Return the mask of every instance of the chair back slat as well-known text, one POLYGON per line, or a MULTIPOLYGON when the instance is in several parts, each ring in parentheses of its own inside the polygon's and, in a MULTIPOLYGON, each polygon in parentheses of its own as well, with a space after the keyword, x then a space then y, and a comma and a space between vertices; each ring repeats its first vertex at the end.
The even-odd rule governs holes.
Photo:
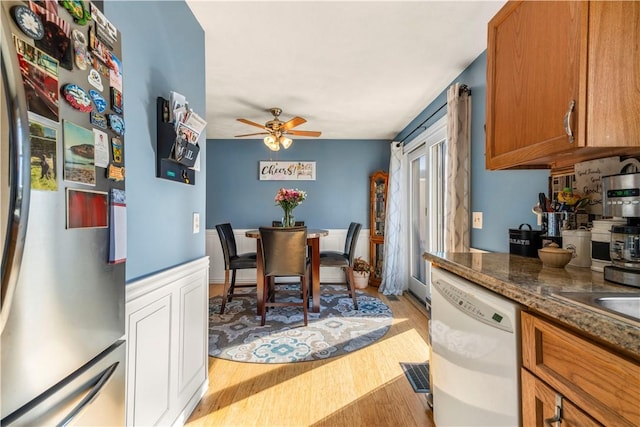
POLYGON ((307 227, 260 227, 260 236, 263 254, 263 272, 265 276, 282 276, 305 275, 306 269, 307 227))

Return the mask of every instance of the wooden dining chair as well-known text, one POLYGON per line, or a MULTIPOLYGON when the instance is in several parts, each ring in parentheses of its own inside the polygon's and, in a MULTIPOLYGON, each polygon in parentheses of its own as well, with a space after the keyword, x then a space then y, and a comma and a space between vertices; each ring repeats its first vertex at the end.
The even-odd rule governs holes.
MULTIPOLYGON (((352 297, 354 308, 356 311, 358 307, 355 287, 353 277, 353 261, 357 242, 361 227, 361 223, 351 222, 348 229, 343 252, 335 251, 320 251, 320 267, 338 267, 342 268, 345 274, 345 282, 347 289, 348 295, 352 297)), ((340 292, 339 290, 332 293, 340 292)))
POLYGON ((265 325, 267 308, 281 306, 300 306, 303 310, 304 325, 307 326, 308 298, 308 285, 307 279, 308 273, 307 250, 307 230, 305 226, 299 227, 259 227, 260 239, 263 257, 263 273, 265 277, 263 284, 263 297, 261 315, 261 326, 265 325), (288 277, 297 275, 300 279, 300 290, 286 290, 276 289, 283 285, 289 287, 293 285, 289 283, 276 284, 275 277, 288 277), (276 294, 296 295, 302 301, 276 301, 276 294))
MULTIPOLYGON (((223 223, 215 226, 221 242, 225 267, 225 278, 221 309, 220 314, 224 314, 225 307, 227 302, 232 300, 236 286, 236 271, 242 269, 256 269, 256 252, 250 252, 239 254, 237 252, 236 242, 232 227, 230 223, 223 223), (231 282, 229 282, 229 273, 232 272, 231 282)), ((254 284, 237 285, 238 288, 249 287, 255 287, 254 284)))

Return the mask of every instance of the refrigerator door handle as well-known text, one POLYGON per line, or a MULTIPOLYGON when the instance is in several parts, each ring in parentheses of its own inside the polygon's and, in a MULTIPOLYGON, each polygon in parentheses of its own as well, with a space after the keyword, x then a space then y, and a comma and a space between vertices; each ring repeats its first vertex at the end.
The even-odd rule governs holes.
MULTIPOLYGON (((27 106, 22 80, 12 34, 8 26, 3 26, 0 38, 1 46, 1 68, 4 99, 0 100, 3 105, 0 108, 5 109, 8 118, 9 160, 1 166, 2 173, 9 173, 9 196, 7 205, 3 207, 9 211, 0 215, 7 218, 6 223, 0 224, 5 230, 4 241, 0 242, 2 251, 2 263, 0 297, 0 334, 3 330, 9 314, 17 281, 24 248, 30 195, 30 145, 27 106), (9 172, 4 171, 7 165, 9 172)), ((5 15, 2 22, 9 22, 5 15)), ((5 8, 0 12, 5 13, 5 8)))
MULTIPOLYGON (((71 402, 75 402, 81 398, 80 402, 65 414, 62 415, 62 421, 56 422, 56 426, 67 426, 93 402, 108 383, 113 376, 120 362, 115 362, 88 381, 61 396, 55 394, 68 384, 65 383, 73 380, 73 377, 65 381, 39 396, 32 401, 0 420, 0 424, 5 425, 10 425, 18 421, 24 416, 35 410, 40 413, 36 419, 38 424, 52 424, 51 420, 54 418, 59 419, 58 413, 62 411, 61 406, 68 406, 71 402), (55 395, 58 402, 54 406, 43 411, 39 406, 46 405, 46 400, 55 395)), ((33 423, 32 419, 29 424, 33 423)))
POLYGON ((95 378, 96 381, 89 383, 89 390, 86 390, 87 394, 63 419, 57 426, 66 426, 86 408, 93 400, 97 398, 100 393, 112 377, 120 362, 117 362, 111 365, 95 378))

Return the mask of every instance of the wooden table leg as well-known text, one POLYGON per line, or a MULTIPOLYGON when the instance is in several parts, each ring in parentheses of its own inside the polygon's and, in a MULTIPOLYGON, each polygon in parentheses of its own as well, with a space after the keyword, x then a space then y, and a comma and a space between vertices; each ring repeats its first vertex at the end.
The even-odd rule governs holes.
POLYGON ((264 288, 265 281, 263 271, 263 257, 260 238, 256 238, 257 244, 256 256, 257 254, 256 263, 256 273, 257 295, 257 315, 262 315, 262 308, 264 288))
POLYGON ((313 298, 312 303, 312 311, 316 313, 320 313, 320 255, 319 244, 320 238, 318 237, 308 239, 308 245, 310 249, 311 265, 311 285, 313 298))

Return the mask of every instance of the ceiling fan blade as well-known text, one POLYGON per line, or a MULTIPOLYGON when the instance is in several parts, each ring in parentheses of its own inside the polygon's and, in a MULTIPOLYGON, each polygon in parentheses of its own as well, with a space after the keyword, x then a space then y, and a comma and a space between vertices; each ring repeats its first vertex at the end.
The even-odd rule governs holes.
POLYGON ((258 127, 264 129, 266 129, 264 125, 242 118, 237 118, 237 121, 239 121, 246 124, 258 127))
POLYGON ((322 133, 318 131, 314 131, 294 130, 288 130, 286 133, 288 134, 302 136, 319 137, 322 133))
POLYGON ((283 124, 281 127, 282 129, 287 130, 292 129, 292 128, 300 125, 306 122, 306 119, 296 116, 291 119, 283 124))
POLYGON ((267 135, 270 133, 268 132, 260 132, 258 133, 254 133, 238 135, 234 136, 236 137, 244 137, 248 136, 263 135, 267 135))

